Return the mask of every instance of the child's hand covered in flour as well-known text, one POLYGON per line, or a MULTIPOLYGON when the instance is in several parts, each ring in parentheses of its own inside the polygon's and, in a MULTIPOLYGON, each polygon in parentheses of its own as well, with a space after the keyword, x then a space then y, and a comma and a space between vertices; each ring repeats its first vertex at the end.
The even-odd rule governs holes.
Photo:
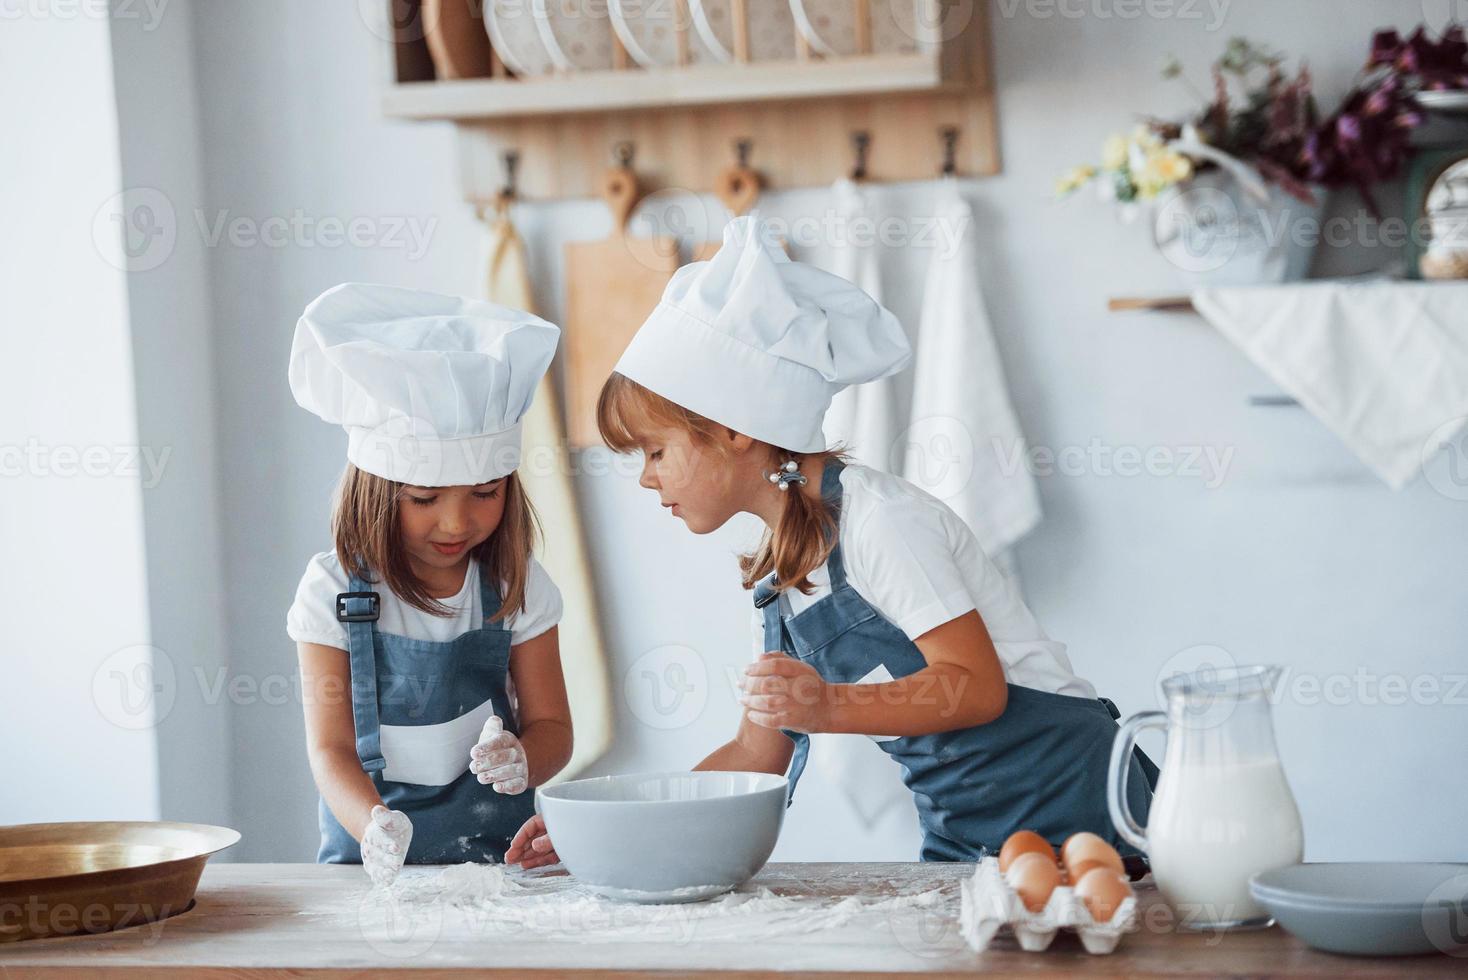
POLYGON ((524 793, 528 785, 528 757, 520 740, 513 734, 504 730, 503 721, 497 716, 491 716, 485 723, 478 743, 470 751, 470 771, 476 774, 480 784, 490 784, 495 792, 508 795, 524 793))
POLYGON ((739 699, 752 723, 771 729, 786 729, 806 733, 816 733, 827 729, 831 707, 830 687, 812 666, 781 652, 766 652, 758 661, 746 668, 739 699))
POLYGON ((382 886, 390 885, 400 872, 407 854, 413 833, 412 823, 406 814, 379 804, 372 809, 370 818, 361 838, 360 848, 364 869, 373 883, 382 886))

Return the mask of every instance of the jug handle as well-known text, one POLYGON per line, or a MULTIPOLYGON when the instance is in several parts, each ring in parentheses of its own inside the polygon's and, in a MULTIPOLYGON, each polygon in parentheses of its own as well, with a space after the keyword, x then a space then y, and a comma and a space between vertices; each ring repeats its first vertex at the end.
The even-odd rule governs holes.
POLYGON ((1109 812, 1114 825, 1121 838, 1139 851, 1147 851, 1145 829, 1136 822, 1127 804, 1127 786, 1132 756, 1138 734, 1143 730, 1152 728, 1166 730, 1167 714, 1158 710, 1135 714, 1124 722, 1115 736, 1110 759, 1107 786, 1107 799, 1109 812))

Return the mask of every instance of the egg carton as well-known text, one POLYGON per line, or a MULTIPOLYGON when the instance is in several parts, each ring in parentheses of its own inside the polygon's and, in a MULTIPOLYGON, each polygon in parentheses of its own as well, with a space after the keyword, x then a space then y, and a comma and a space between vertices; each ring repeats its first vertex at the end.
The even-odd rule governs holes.
POLYGON ((960 931, 970 948, 977 952, 985 950, 1001 927, 1009 926, 1023 950, 1037 952, 1047 949, 1061 929, 1070 929, 1077 933, 1086 951, 1094 955, 1106 955, 1114 951, 1124 933, 1133 929, 1137 920, 1138 902, 1134 894, 1126 898, 1108 922, 1097 922, 1070 885, 1061 884, 1055 888, 1045 906, 1038 912, 1030 912, 999 870, 997 858, 991 856, 981 859, 973 877, 961 883, 960 931))

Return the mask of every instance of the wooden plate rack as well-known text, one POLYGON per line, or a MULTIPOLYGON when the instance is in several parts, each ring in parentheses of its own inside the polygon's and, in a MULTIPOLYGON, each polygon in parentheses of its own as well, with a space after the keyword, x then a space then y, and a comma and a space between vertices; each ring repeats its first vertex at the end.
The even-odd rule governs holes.
MULTIPOLYGON (((632 63, 614 36, 614 68, 517 79, 492 57, 489 77, 436 80, 419 0, 388 0, 394 34, 392 75, 381 105, 388 117, 454 121, 459 132, 462 189, 469 200, 489 203, 505 182, 505 153, 518 152, 517 193, 528 200, 595 196, 615 145, 632 144, 639 181, 646 191, 712 191, 720 173, 735 161, 735 146, 744 140, 750 165, 772 189, 824 185, 852 169, 852 136, 865 133, 865 178, 876 181, 922 180, 937 176, 946 158, 958 177, 997 174, 999 165, 989 51, 989 0, 926 0, 932 40, 913 53, 870 53, 824 58, 797 36, 796 60, 643 68, 632 63)), ((870 16, 866 0, 852 0, 859 17, 870 16)), ((787 0, 734 0, 737 26, 739 5, 787 0)), ((869 30, 857 32, 869 51, 869 30)), ((736 35, 736 55, 748 50, 736 35)))

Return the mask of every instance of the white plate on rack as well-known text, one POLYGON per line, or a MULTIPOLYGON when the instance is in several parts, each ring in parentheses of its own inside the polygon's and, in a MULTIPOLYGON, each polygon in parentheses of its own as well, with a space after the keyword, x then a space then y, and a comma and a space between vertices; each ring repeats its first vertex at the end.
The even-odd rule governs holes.
POLYGON ((604 0, 532 0, 531 7, 542 42, 555 67, 562 72, 606 70, 613 68, 613 31, 604 0))
MULTIPOLYGON (((796 29, 790 5, 784 0, 749 0, 748 6, 750 61, 794 60, 796 56, 796 29)), ((690 0, 691 12, 696 30, 717 61, 734 62, 734 40, 732 0, 690 0)))
POLYGON ((718 61, 703 42, 699 32, 692 27, 691 16, 680 12, 688 8, 672 0, 608 0, 608 12, 617 35, 633 60, 645 68, 675 67, 678 63, 678 21, 682 18, 688 37, 689 63, 704 64, 718 61))
MULTIPOLYGON (((856 22, 856 3, 852 0, 789 0, 797 27, 815 52, 827 57, 847 57, 858 53, 856 22)), ((917 50, 919 33, 918 9, 922 0, 865 0, 869 5, 873 53, 909 53, 917 50)))
POLYGON ((485 24, 492 46, 502 62, 518 76, 526 77, 550 74, 556 66, 544 46, 529 0, 484 0, 483 9, 485 24))

